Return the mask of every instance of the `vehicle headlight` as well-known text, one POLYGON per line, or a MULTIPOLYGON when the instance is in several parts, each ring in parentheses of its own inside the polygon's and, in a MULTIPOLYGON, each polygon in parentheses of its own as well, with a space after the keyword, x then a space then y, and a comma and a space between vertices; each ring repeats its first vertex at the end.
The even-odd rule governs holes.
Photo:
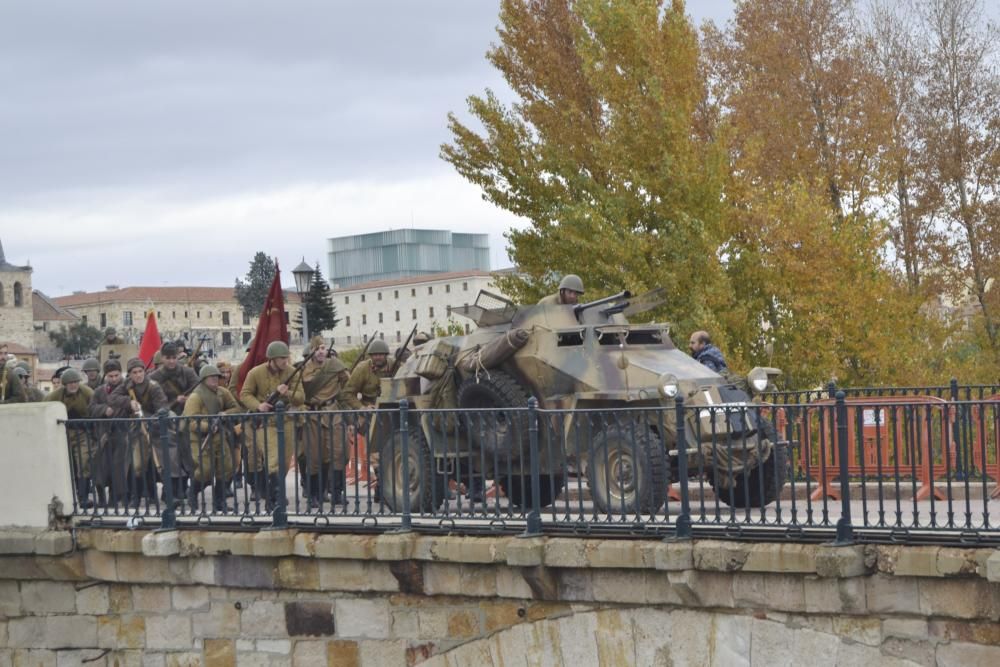
POLYGON ((769 377, 766 371, 759 367, 755 367, 748 375, 748 381, 751 387, 758 393, 763 392, 766 390, 769 384, 769 377))
POLYGON ((678 381, 675 375, 671 373, 664 373, 659 378, 658 389, 662 397, 671 399, 676 397, 679 389, 678 385, 678 381))

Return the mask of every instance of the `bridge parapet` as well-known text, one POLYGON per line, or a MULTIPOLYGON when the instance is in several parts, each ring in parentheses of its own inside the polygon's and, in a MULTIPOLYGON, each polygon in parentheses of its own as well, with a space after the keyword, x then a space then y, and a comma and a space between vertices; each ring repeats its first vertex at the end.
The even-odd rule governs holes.
POLYGON ((331 664, 501 664, 512 660, 579 659, 581 664, 613 664, 621 656, 669 656, 676 664, 735 663, 748 659, 823 659, 839 665, 909 660, 917 664, 995 664, 1000 654, 1000 552, 988 549, 870 545, 843 546, 703 540, 670 542, 602 539, 432 536, 413 534, 348 535, 298 531, 238 532, 81 529, 74 532, 0 532, 0 638, 0 664, 30 660, 46 664, 97 659, 93 664, 139 664, 161 655, 164 664, 331 664))

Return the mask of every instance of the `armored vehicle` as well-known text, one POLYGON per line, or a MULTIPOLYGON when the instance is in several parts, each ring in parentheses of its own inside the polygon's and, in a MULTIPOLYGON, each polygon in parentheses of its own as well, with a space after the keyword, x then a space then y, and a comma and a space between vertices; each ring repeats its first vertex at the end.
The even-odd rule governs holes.
POLYGON ((472 473, 499 481, 513 506, 531 506, 529 439, 535 435, 542 478, 539 501, 542 506, 553 503, 571 470, 585 475, 596 508, 609 513, 654 512, 665 503, 671 478, 679 473, 675 399, 679 395, 685 398, 685 450, 689 475, 703 475, 722 501, 734 506, 763 506, 778 498, 787 476, 787 443, 779 442, 774 427, 744 388, 764 392, 777 369, 754 369, 746 379, 720 376, 675 347, 666 324, 629 324, 629 317, 652 309, 664 302, 662 289, 635 298, 627 291, 589 303, 520 305, 485 291, 479 293, 476 303, 451 310, 474 321, 480 328, 467 335, 434 339, 421 345, 391 378, 383 379, 378 407, 386 409, 371 425, 370 440, 380 457, 382 496, 393 509, 402 509, 404 489, 402 433, 406 431, 410 506, 415 511, 432 511, 445 498, 447 480, 472 473), (406 429, 401 428, 398 405, 405 398, 412 408, 406 429), (528 408, 530 396, 538 400, 534 435, 528 408))

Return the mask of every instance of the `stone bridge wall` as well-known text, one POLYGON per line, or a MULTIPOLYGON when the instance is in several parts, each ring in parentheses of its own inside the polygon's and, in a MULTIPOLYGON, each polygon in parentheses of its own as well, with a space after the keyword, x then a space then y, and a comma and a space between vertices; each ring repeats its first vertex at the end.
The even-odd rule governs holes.
POLYGON ((159 532, 90 529, 70 532, 1 531, 0 540, 0 665, 440 665, 663 665, 814 664, 818 666, 887 664, 1000 665, 1000 551, 925 547, 845 547, 705 541, 668 543, 647 541, 321 534, 290 531, 249 533, 197 531, 159 532))

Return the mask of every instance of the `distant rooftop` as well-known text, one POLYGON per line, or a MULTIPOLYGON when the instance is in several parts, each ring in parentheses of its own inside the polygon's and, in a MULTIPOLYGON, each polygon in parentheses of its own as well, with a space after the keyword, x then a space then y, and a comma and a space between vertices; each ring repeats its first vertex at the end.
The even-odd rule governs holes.
MULTIPOLYGON (((225 302, 235 302, 234 287, 202 287, 198 286, 180 287, 133 286, 95 292, 81 292, 50 299, 57 305, 63 307, 76 307, 107 302, 134 302, 142 304, 149 302, 210 302, 214 301, 225 302)), ((285 302, 298 302, 298 296, 294 290, 283 290, 285 302)))

